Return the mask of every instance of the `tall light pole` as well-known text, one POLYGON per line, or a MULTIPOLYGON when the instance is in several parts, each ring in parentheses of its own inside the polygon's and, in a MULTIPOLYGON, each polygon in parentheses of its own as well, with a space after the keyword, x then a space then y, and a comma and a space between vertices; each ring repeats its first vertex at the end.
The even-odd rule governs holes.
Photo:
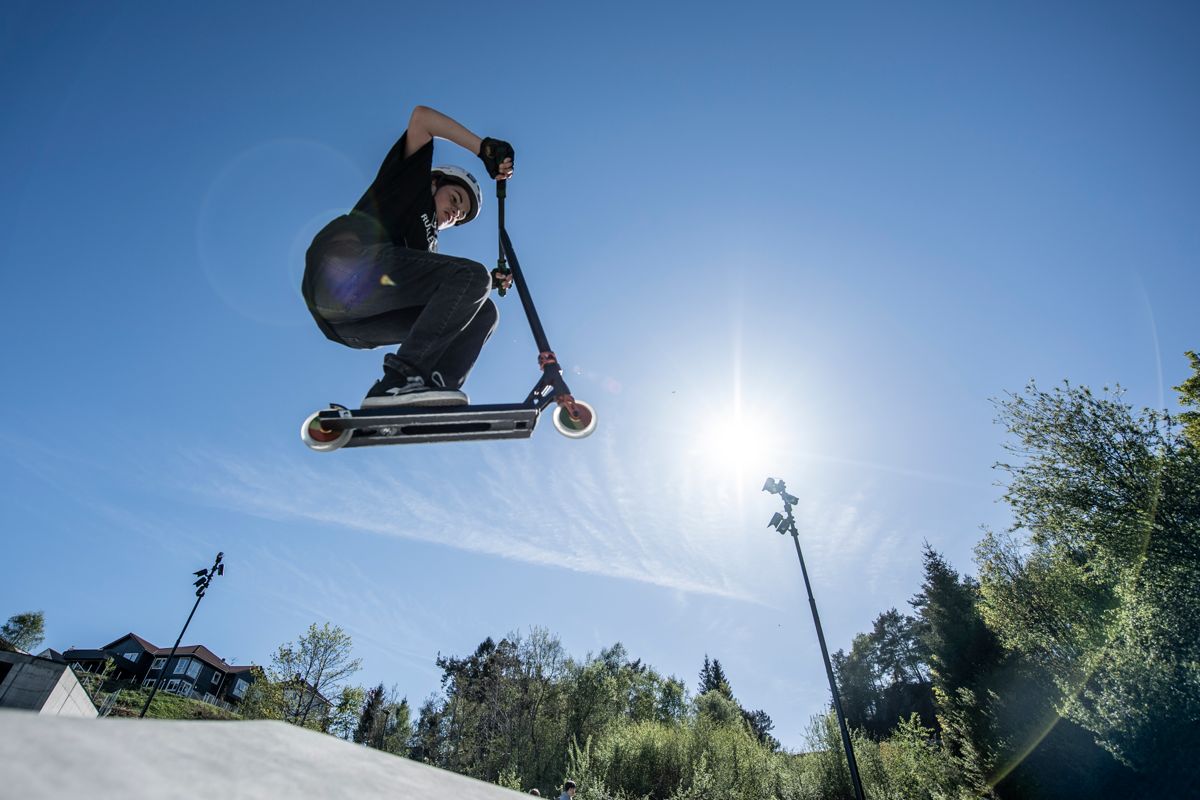
POLYGON ((785 482, 768 477, 762 490, 780 496, 784 504, 784 513, 775 513, 767 526, 777 530, 781 535, 791 533, 799 560, 821 650, 848 764, 851 779, 857 800, 865 800, 864 794, 847 725, 845 719, 820 620, 799 541, 792 508, 798 503, 798 498, 787 493, 785 482))
POLYGON ((219 575, 223 575, 223 552, 219 552, 211 568, 199 570, 193 574, 198 578, 193 584, 196 588, 195 594, 197 599, 170 653, 138 718, 144 718, 154 698, 166 675, 167 670, 194 615, 202 598, 213 579, 219 575))

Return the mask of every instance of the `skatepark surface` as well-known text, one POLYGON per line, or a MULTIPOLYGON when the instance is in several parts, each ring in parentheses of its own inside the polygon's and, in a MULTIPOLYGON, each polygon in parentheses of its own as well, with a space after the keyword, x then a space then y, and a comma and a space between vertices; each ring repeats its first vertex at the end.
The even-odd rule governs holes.
POLYGON ((61 717, 0 709, 0 798, 35 798, 78 796, 106 798, 350 798, 454 798, 461 800, 514 800, 520 793, 278 721, 192 721, 121 718, 90 719, 61 717))

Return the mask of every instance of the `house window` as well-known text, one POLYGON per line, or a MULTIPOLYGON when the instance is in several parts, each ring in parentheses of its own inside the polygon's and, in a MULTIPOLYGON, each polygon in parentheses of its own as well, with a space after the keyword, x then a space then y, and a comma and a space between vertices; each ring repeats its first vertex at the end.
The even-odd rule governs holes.
POLYGON ((186 670, 189 663, 191 659, 184 658, 178 660, 173 671, 173 674, 181 674, 186 670))
POLYGON ((186 671, 186 675, 194 680, 198 675, 202 664, 196 660, 191 660, 186 671))
POLYGON ((216 698, 210 693, 205 693, 203 698, 203 702, 210 704, 214 704, 215 706, 216 698))
POLYGON ((137 663, 141 656, 141 652, 137 651, 130 651, 132 652, 122 653, 123 657, 130 661, 130 662, 137 663))
POLYGON ((165 691, 173 693, 177 693, 181 682, 178 678, 169 680, 164 688, 165 691))
POLYGON ((241 699, 249 685, 248 682, 243 679, 239 678, 236 683, 231 693, 235 697, 241 699))
POLYGON ((155 658, 152 664, 151 670, 161 670, 165 666, 166 658, 155 658))
POLYGON ((222 677, 222 674, 218 672, 214 672, 211 682, 213 685, 217 685, 220 681, 222 677))
POLYGON ((142 687, 147 688, 153 688, 154 684, 155 684, 157 679, 151 678, 143 681, 142 687))

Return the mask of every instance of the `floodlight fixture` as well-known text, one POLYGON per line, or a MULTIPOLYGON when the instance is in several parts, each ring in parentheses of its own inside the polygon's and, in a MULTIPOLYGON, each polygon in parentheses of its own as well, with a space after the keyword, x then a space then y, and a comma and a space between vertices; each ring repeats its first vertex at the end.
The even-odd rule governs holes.
POLYGON ((781 533, 784 533, 786 528, 786 517, 782 514, 776 511, 767 526, 777 530, 781 533))
POLYGON ((768 477, 763 486, 762 491, 780 495, 786 506, 793 506, 797 505, 799 501, 797 497, 786 492, 786 485, 784 481, 768 477))
POLYGON ((193 573, 196 576, 202 578, 208 575, 208 569, 202 569, 193 573))

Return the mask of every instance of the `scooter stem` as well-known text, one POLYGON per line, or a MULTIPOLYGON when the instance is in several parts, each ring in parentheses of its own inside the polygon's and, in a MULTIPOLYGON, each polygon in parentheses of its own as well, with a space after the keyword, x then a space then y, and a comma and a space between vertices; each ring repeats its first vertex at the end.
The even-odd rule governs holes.
POLYGON ((511 273, 529 323, 534 340, 539 352, 539 367, 543 372, 542 380, 539 385, 553 387, 555 397, 573 403, 570 392, 562 376, 562 370, 550 346, 545 332, 535 307, 510 239, 504 226, 504 204, 506 196, 506 181, 497 181, 497 191, 500 247, 500 259, 502 266, 507 259, 507 268, 511 273))

